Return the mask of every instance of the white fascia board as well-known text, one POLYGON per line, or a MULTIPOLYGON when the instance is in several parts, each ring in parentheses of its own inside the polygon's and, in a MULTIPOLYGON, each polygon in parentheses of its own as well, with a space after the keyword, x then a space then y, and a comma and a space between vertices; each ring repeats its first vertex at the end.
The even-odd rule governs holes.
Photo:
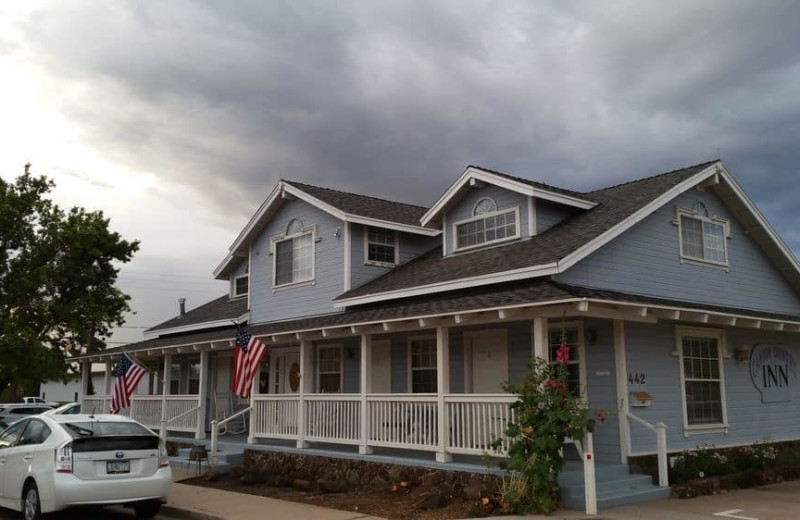
POLYGON ((249 312, 247 312, 242 315, 234 319, 218 320, 194 324, 155 330, 144 331, 143 336, 145 340, 158 338, 163 335, 188 332, 199 330, 203 330, 225 326, 229 326, 233 323, 241 323, 249 320, 249 312))
POLYGON ((430 236, 435 236, 439 235, 443 232, 438 229, 425 228, 417 226, 378 219, 350 214, 345 214, 344 221, 348 222, 394 230, 409 233, 430 236))
POLYGON ((717 162, 667 191, 645 206, 640 209, 599 236, 580 247, 562 259, 558 263, 558 272, 563 272, 592 253, 608 243, 664 205, 679 195, 717 173, 717 166, 721 163, 717 162))
POLYGON ((800 264, 790 249, 778 234, 760 210, 734 179, 730 173, 720 163, 719 173, 762 227, 780 251, 786 258, 798 274, 800 274, 800 264))
POLYGON ((558 266, 554 263, 528 267, 507 271, 437 283, 411 288, 384 292, 334 301, 334 307, 339 308, 394 299, 430 294, 439 292, 463 289, 472 287, 513 281, 556 274, 558 266))
POLYGON ((282 189, 286 184, 281 180, 275 187, 251 218, 242 230, 229 248, 229 252, 223 260, 213 272, 215 279, 219 279, 221 274, 225 272, 236 257, 234 254, 258 224, 266 213, 280 196, 282 189))
POLYGON ((675 311, 706 314, 719 317, 730 318, 739 318, 747 320, 756 320, 776 324, 781 323, 793 325, 800 325, 800 321, 795 321, 772 318, 765 318, 760 316, 749 314, 741 314, 717 311, 699 308, 695 308, 657 304, 646 302, 635 302, 598 298, 587 298, 590 303, 628 307, 640 307, 645 306, 650 310, 660 310, 675 311))
POLYGON ((475 179, 531 197, 536 197, 582 209, 592 209, 597 203, 571 196, 534 187, 529 184, 517 181, 474 167, 469 167, 462 174, 438 200, 430 208, 421 219, 421 224, 426 227, 447 205, 466 184, 475 179))

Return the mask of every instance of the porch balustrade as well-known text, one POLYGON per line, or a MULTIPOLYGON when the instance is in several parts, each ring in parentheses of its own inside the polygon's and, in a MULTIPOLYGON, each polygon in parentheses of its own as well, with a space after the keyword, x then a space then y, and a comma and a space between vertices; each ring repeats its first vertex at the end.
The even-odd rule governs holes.
POLYGON ((139 396, 134 396, 132 400, 130 416, 151 429, 159 429, 162 412, 163 397, 160 395, 141 395, 139 396))
MULTIPOLYGON (((168 430, 193 433, 197 431, 198 415, 201 402, 199 395, 189 394, 184 395, 167 395, 164 401, 164 416, 168 425, 168 430)), ((158 397, 164 399, 160 396, 134 396, 134 402, 141 397, 158 397)), ((139 420, 136 416, 135 419, 139 420)))
POLYGON ((81 407, 82 413, 95 414, 100 414, 109 413, 110 409, 110 396, 100 396, 95 395, 91 396, 84 396, 81 407))
MULTIPOLYGON (((367 446, 435 451, 439 448, 437 394, 367 394, 367 446)), ((502 394, 497 395, 452 394, 445 396, 450 431, 447 447, 448 452, 464 454, 481 454, 492 451, 490 445, 496 437, 501 437, 513 415, 511 405, 516 399, 514 395, 502 394)), ((360 394, 306 394, 304 398, 305 424, 304 439, 314 441, 341 444, 362 444, 360 394)), ((253 396, 253 438, 298 439, 298 395, 279 395, 259 394, 253 396)))

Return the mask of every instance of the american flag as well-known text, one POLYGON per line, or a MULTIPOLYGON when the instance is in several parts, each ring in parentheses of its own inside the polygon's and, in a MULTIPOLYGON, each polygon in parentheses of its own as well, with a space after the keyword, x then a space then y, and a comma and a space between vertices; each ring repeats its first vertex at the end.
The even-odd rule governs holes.
POLYGON ((111 403, 111 413, 117 414, 123 408, 130 407, 130 398, 147 370, 133 360, 127 353, 123 353, 114 374, 116 378, 111 403))
POLYGON ((234 364, 233 392, 237 395, 244 398, 249 397, 253 378, 263 357, 267 350, 267 346, 262 342, 251 335, 244 326, 239 325, 237 329, 236 350, 235 348, 234 364))

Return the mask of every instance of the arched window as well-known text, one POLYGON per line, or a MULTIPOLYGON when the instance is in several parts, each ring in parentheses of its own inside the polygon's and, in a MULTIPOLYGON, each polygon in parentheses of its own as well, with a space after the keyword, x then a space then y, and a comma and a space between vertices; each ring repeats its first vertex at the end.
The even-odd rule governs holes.
POLYGON ((294 218, 288 223, 287 228, 286 235, 289 236, 297 234, 303 231, 303 224, 302 220, 298 218, 294 218))
POLYGON ((473 217, 480 214, 489 213, 497 211, 497 204, 490 198, 486 197, 479 200, 475 205, 473 211, 473 217))

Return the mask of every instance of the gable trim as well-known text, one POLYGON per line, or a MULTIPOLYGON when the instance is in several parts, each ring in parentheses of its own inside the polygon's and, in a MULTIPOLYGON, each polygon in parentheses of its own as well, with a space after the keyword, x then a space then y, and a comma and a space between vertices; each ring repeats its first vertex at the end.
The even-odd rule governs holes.
POLYGON ((544 199, 585 210, 595 207, 597 203, 576 197, 535 187, 528 184, 500 176, 476 167, 469 166, 461 175, 421 218, 421 225, 426 226, 442 212, 464 186, 478 181, 487 183, 531 197, 544 199))

